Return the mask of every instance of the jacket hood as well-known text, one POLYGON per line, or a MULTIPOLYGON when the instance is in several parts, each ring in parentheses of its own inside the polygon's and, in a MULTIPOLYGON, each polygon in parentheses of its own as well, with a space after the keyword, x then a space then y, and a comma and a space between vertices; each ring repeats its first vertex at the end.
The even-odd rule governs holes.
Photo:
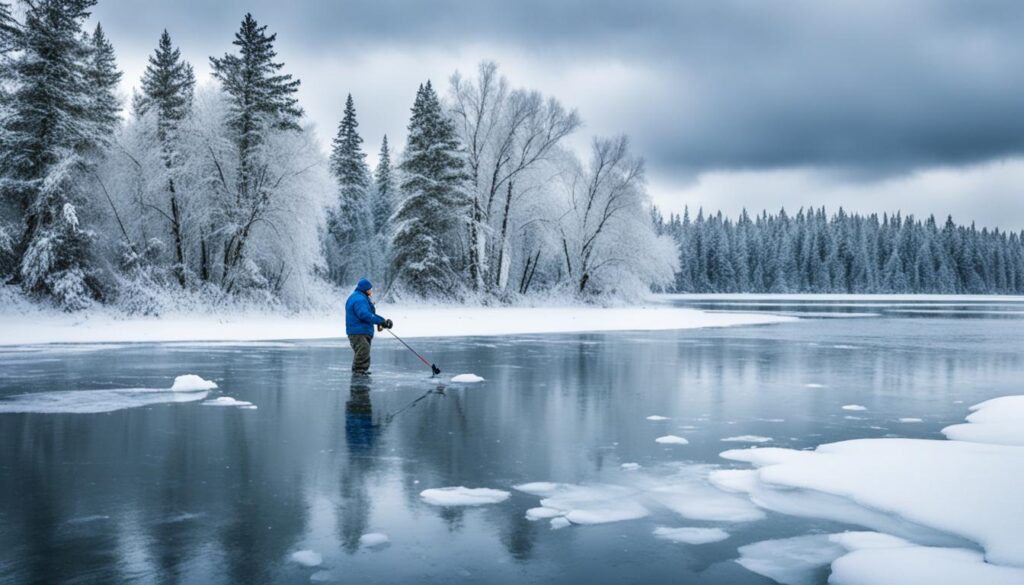
POLYGON ((366 278, 361 278, 357 284, 356 290, 364 293, 369 290, 373 287, 372 283, 366 278))

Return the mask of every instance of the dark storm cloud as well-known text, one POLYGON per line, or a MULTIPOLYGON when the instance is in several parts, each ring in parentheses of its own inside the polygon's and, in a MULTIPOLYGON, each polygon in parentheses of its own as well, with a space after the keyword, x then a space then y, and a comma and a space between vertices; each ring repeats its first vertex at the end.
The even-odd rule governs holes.
MULTIPOLYGON (((350 53, 387 48, 408 52, 423 48, 446 50, 472 45, 507 48, 557 67, 559 63, 613 61, 645 72, 650 84, 615 92, 621 101, 604 112, 582 112, 587 119, 597 115, 617 117, 600 123, 628 132, 656 172, 685 174, 717 169, 832 168, 870 176, 899 174, 923 167, 968 164, 1022 154, 1024 145, 1024 4, 1017 2, 822 1, 778 2, 614 2, 606 0, 467 2, 444 1, 306 2, 139 2, 100 0, 97 17, 136 30, 172 29, 180 43, 192 42, 216 54, 229 48, 230 36, 243 12, 249 11, 281 36, 292 54, 350 53)), ((133 50, 148 51, 153 41, 148 39, 133 50)))

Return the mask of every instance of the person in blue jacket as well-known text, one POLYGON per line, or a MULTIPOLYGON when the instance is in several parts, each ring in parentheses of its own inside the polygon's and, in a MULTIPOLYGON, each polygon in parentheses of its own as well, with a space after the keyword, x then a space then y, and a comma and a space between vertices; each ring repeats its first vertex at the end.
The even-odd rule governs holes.
POLYGON ((392 328, 393 322, 376 314, 375 308, 371 299, 372 293, 372 284, 367 278, 362 278, 346 301, 346 333, 354 353, 352 365, 352 372, 362 374, 369 374, 370 361, 370 350, 375 326, 379 329, 392 328))

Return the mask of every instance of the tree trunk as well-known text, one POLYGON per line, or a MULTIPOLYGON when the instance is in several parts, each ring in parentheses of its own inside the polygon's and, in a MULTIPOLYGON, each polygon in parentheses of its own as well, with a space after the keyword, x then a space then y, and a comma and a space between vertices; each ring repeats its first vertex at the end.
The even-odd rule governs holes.
POLYGON ((175 247, 175 275, 181 287, 185 288, 185 269, 181 220, 181 212, 176 195, 174 180, 170 178, 169 182, 172 223, 172 231, 175 247))
POLYGON ((507 281, 507 270, 506 259, 507 231, 510 213, 510 209, 513 191, 513 183, 509 180, 507 190, 507 194, 502 219, 500 238, 498 242, 498 249, 496 287, 499 291, 503 288, 504 281, 507 281))

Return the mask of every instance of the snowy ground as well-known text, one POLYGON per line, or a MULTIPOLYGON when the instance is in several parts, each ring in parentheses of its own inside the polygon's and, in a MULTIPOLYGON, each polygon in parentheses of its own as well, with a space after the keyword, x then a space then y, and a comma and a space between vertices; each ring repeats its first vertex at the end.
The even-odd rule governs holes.
MULTIPOLYGON (((229 315, 169 315, 159 318, 119 318, 100 312, 80 314, 37 313, 0 315, 0 345, 89 342, 232 341, 339 338, 344 336, 344 319, 340 306, 337 314, 287 316, 264 314, 229 315)), ((793 321, 794 317, 740 313, 716 313, 657 305, 622 308, 583 307, 579 306, 537 308, 513 307, 410 307, 381 304, 377 307, 379 313, 395 321, 395 332, 402 337, 429 337, 474 336, 567 332, 684 329, 773 323, 793 321)))

